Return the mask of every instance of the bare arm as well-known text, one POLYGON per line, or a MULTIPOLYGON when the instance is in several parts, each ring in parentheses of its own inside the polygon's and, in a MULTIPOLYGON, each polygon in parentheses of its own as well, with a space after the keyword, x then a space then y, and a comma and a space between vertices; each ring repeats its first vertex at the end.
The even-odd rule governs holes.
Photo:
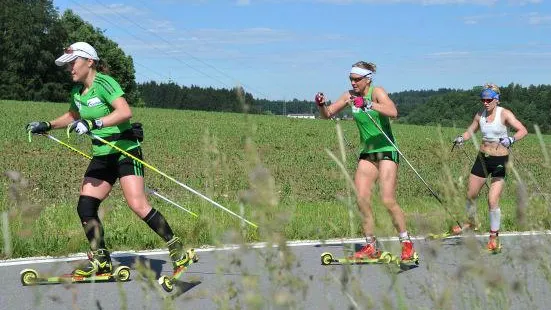
POLYGON ((347 91, 341 95, 335 102, 328 106, 325 106, 325 99, 324 97, 320 103, 321 105, 322 106, 318 105, 318 108, 322 117, 323 118, 327 119, 331 118, 348 105, 348 104, 350 100, 350 93, 347 91))
POLYGON ((104 127, 113 126, 117 125, 123 122, 128 120, 132 117, 132 113, 130 108, 127 102, 124 97, 120 97, 116 99, 110 104, 115 108, 110 114, 105 116, 101 118, 104 127))
POLYGON ((523 138, 528 134, 527 130, 523 124, 519 121, 511 111, 504 109, 502 113, 503 114, 503 118, 504 124, 511 127, 516 131, 514 135, 513 136, 516 142, 517 141, 523 138))
POLYGON ((376 111, 385 116, 392 117, 394 118, 398 116, 398 112, 396 107, 394 103, 390 98, 384 89, 380 87, 375 87, 373 91, 373 96, 372 109, 376 111))
POLYGON ((51 128, 54 129, 63 128, 67 127, 70 123, 80 118, 80 116, 78 112, 71 110, 69 110, 69 111, 52 121, 50 121, 51 128))
POLYGON ((474 118, 472 123, 471 124, 467 129, 461 136, 465 141, 470 139, 479 129, 479 127, 480 113, 477 113, 474 118))

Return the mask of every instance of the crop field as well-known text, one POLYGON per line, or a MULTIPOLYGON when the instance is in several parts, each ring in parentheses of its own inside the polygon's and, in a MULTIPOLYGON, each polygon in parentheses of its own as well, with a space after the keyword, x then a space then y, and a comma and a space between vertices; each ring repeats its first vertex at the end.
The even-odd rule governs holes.
MULTIPOLYGON (((178 204, 198 214, 198 219, 151 195, 149 202, 164 214, 176 233, 191 246, 214 245, 235 241, 236 234, 245 242, 262 241, 275 237, 287 240, 302 239, 320 239, 361 236, 360 218, 354 202, 354 194, 347 180, 354 175, 359 141, 354 121, 292 119, 287 117, 141 108, 134 108, 133 121, 142 123, 145 130, 144 161, 258 225, 258 229, 253 228, 153 171, 146 169, 146 185, 178 204), (338 138, 337 127, 342 129, 343 139, 338 138)), ((3 121, 0 127, 0 209, 2 216, 2 241, 0 251, 2 258, 44 255, 59 255, 87 250, 87 244, 76 211, 80 184, 89 160, 47 137, 33 136, 30 144, 24 129, 25 124, 34 120, 50 120, 67 111, 68 104, 0 101, 0 111, 3 121)), ((402 158, 399 170, 398 201, 406 213, 410 235, 418 235, 445 230, 463 216, 466 183, 476 151, 472 142, 451 152, 451 140, 465 128, 444 128, 394 124, 393 129, 400 149, 413 166, 443 200, 443 205, 438 202, 402 158)), ((515 143, 506 188, 501 201, 503 231, 551 228, 549 201, 551 171, 547 156, 551 142, 551 136, 530 134, 524 139, 515 143)), ((105 226, 107 245, 114 250, 159 248, 165 245, 127 206, 117 183, 109 198, 102 203, 100 216, 105 226)), ((396 235, 388 215, 378 198, 375 189, 373 198, 377 234, 384 236, 396 235)), ((50 132, 53 136, 85 152, 90 153, 90 138, 72 135, 68 138, 64 129, 50 132)), ((478 202, 478 210, 484 232, 488 230, 486 189, 482 189, 478 202)))

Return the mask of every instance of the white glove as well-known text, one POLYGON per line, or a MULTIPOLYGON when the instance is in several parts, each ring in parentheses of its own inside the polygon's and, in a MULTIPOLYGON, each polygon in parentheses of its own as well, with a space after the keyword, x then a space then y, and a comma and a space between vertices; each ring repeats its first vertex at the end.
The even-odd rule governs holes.
POLYGON ((506 137, 504 138, 500 138, 499 142, 505 147, 508 148, 510 148, 515 141, 515 138, 513 137, 506 137))
POLYGON ((464 138, 461 136, 459 136, 455 138, 453 142, 454 145, 461 145, 459 146, 463 145, 464 141, 464 138))

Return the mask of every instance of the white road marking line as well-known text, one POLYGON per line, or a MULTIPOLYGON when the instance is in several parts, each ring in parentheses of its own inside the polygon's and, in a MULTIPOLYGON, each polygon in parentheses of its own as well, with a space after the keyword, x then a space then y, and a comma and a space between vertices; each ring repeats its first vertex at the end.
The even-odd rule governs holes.
MULTIPOLYGON (((65 257, 43 257, 21 258, 6 260, 0 260, 0 267, 45 263, 60 262, 67 262, 87 259, 86 253, 78 253, 65 257)), ((288 241, 287 246, 292 247, 305 246, 332 245, 356 243, 363 243, 366 238, 342 238, 343 239, 313 240, 308 240, 288 241)), ((168 250, 152 250, 148 251, 117 251, 110 254, 114 258, 139 256, 162 255, 168 255, 168 250)), ((543 231, 508 232, 500 233, 499 237, 535 236, 551 235, 551 230, 543 231)), ((196 252, 207 252, 231 250, 239 249, 243 245, 225 245, 220 247, 213 247, 211 246, 195 249, 196 252)), ((249 244, 245 246, 255 249, 264 248, 269 244, 265 242, 249 244)), ((377 239, 382 242, 391 241, 398 241, 398 237, 382 237, 377 239)), ((425 240, 425 236, 416 236, 410 238, 414 240, 425 240)), ((478 238, 483 238, 489 235, 488 233, 480 234, 474 235, 478 238)), ((451 238, 462 238, 462 236, 452 236, 451 238)))

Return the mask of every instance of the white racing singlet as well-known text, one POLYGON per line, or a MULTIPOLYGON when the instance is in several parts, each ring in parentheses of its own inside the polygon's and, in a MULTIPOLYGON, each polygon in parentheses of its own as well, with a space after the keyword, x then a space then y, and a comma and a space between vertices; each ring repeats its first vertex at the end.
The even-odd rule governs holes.
POLYGON ((482 113, 479 120, 480 130, 482 134, 482 140, 490 142, 499 142, 499 138, 505 138, 508 136, 507 127, 503 124, 501 118, 501 114, 504 109, 500 107, 496 107, 496 114, 494 119, 492 122, 488 122, 487 116, 487 112, 485 109, 482 113))

